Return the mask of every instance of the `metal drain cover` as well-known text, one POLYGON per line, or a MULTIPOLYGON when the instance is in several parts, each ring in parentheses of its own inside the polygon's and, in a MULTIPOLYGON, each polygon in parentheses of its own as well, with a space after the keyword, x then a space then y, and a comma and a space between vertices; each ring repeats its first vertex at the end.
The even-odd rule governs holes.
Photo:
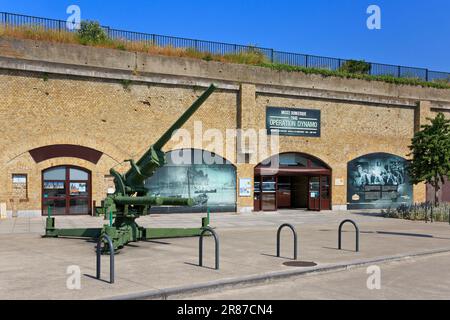
POLYGON ((283 265, 290 267, 312 267, 317 266, 317 264, 313 262, 301 261, 290 261, 288 262, 284 262, 283 265))

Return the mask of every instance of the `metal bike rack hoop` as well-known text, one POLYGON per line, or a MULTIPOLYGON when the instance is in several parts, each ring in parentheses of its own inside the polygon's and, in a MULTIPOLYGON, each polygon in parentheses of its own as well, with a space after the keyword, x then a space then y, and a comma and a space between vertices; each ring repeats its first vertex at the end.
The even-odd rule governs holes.
POLYGON ((96 278, 99 279, 101 278, 101 250, 102 240, 105 239, 107 240, 109 248, 110 262, 110 284, 114 284, 114 275, 115 271, 114 264, 114 248, 112 240, 108 235, 102 235, 98 239, 96 251, 97 265, 96 272, 97 270, 96 278))
POLYGON ((342 229, 344 224, 349 223, 353 224, 354 228, 355 226, 356 234, 356 252, 359 252, 359 239, 360 233, 358 225, 352 220, 348 219, 343 221, 342 221, 340 225, 339 224, 338 239, 338 246, 339 250, 342 250, 342 229))
POLYGON ((201 233, 199 240, 199 266, 202 267, 203 265, 203 238, 205 234, 209 232, 213 235, 215 242, 215 269, 219 271, 219 238, 217 234, 213 229, 209 227, 205 227, 201 233))
POLYGON ((297 233, 294 226, 286 223, 280 226, 277 232, 277 257, 280 257, 281 253, 280 252, 280 246, 281 232, 283 228, 287 227, 291 229, 293 233, 294 237, 294 260, 297 260, 298 246, 297 242, 298 238, 297 233))

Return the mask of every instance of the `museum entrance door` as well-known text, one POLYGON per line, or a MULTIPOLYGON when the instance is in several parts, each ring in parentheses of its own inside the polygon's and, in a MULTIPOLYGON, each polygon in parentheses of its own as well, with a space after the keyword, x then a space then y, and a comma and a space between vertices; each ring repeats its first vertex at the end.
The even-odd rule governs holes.
POLYGON ((331 210, 331 170, 326 164, 319 160, 308 155, 292 153, 278 155, 259 165, 255 169, 254 211, 273 211, 279 209, 305 209, 314 211, 327 210, 331 210))
POLYGON ((322 175, 324 176, 314 176, 309 178, 309 190, 308 194, 309 210, 317 211, 326 210, 331 210, 330 176, 322 175))
POLYGON ((87 170, 79 167, 71 166, 60 166, 47 169, 42 172, 42 214, 47 216, 50 205, 52 215, 87 215, 91 214, 91 173, 87 170))

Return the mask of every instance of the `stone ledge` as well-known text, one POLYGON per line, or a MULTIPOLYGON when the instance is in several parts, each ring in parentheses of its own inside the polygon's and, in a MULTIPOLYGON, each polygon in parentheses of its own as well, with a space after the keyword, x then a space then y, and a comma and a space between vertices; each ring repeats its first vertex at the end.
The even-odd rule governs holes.
POLYGON ((119 71, 128 75, 127 79, 133 79, 132 74, 147 74, 188 79, 209 79, 205 82, 217 81, 237 85, 241 83, 250 83, 260 86, 275 86, 299 89, 321 90, 341 93, 385 97, 389 97, 393 99, 424 100, 430 101, 439 108, 450 108, 450 90, 404 85, 391 84, 379 81, 371 81, 333 77, 324 77, 320 75, 310 75, 299 72, 278 71, 267 68, 239 64, 215 62, 209 62, 197 59, 151 55, 143 53, 93 47, 71 44, 55 43, 40 41, 5 38, 0 38, 0 56, 21 60, 28 60, 80 67, 86 67, 91 69, 100 68, 119 71))

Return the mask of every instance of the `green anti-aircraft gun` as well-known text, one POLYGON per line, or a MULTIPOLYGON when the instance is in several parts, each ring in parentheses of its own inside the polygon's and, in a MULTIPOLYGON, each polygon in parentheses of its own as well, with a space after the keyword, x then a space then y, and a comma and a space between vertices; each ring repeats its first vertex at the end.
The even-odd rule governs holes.
POLYGON ((151 206, 192 206, 194 200, 190 199, 157 197, 149 195, 149 191, 145 186, 145 180, 152 176, 156 170, 165 164, 165 153, 161 150, 169 141, 176 130, 182 127, 216 89, 212 84, 175 123, 167 131, 137 162, 133 160, 127 160, 131 166, 127 173, 122 174, 111 168, 110 173, 114 177, 115 193, 107 196, 102 205, 102 211, 106 218, 110 218, 110 225, 106 225, 102 228, 60 229, 55 229, 55 218, 50 216, 47 218, 46 237, 80 237, 97 238, 102 235, 107 235, 112 239, 115 250, 119 249, 131 242, 142 240, 183 237, 199 236, 204 228, 209 225, 209 218, 202 218, 202 228, 181 229, 177 228, 145 228, 138 225, 135 220, 142 216, 149 215, 151 206))

